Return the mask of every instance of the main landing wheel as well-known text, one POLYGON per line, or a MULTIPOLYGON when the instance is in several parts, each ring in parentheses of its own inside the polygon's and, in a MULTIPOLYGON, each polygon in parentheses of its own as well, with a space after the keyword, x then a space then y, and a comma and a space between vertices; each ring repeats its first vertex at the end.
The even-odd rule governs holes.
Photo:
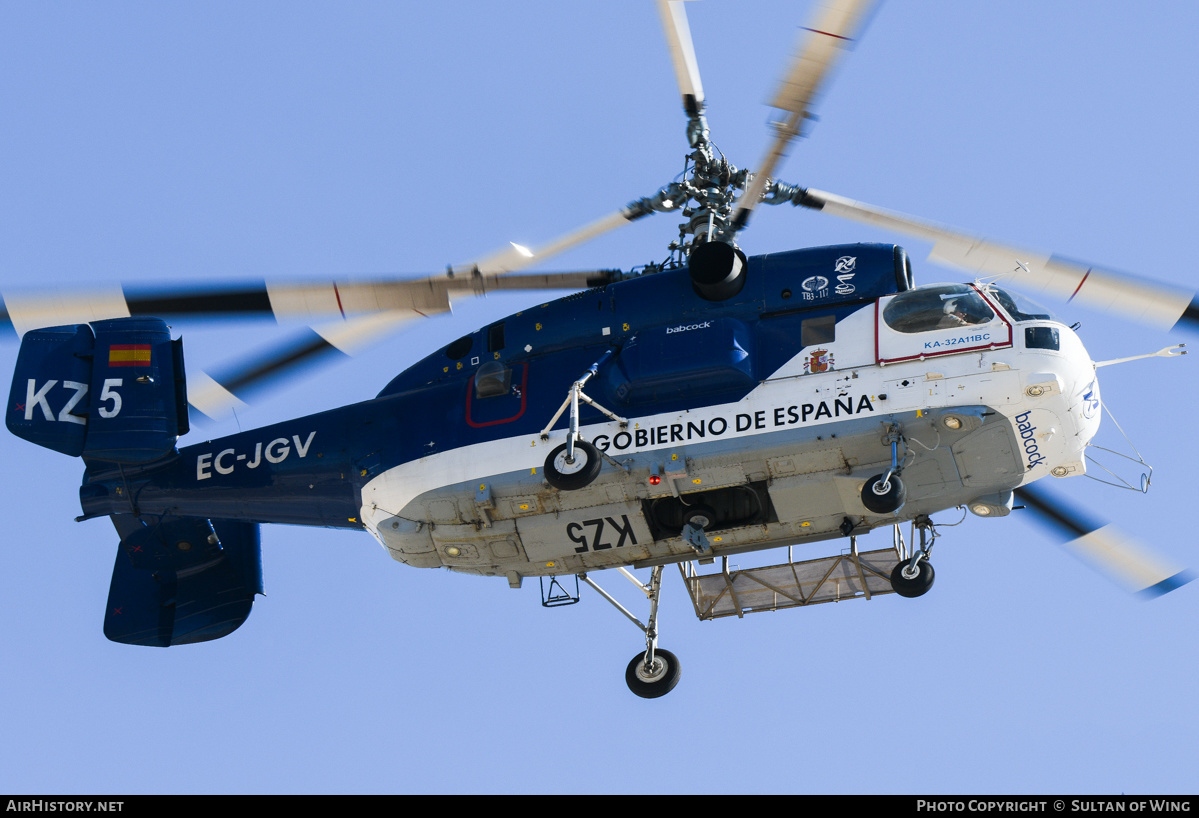
POLYGON ((935 573, 931 564, 925 559, 921 559, 913 571, 908 570, 909 561, 905 560, 896 565, 891 574, 890 580, 893 590, 901 596, 911 598, 922 596, 932 587, 935 577, 935 573))
POLYGON ((882 482, 883 475, 879 474, 867 481, 861 492, 862 503, 870 511, 877 514, 889 514, 899 510, 904 504, 906 500, 906 489, 897 475, 891 474, 885 489, 882 482))
POLYGON ((574 462, 567 462, 568 445, 564 443, 552 450, 546 460, 544 465, 545 477, 551 486, 564 491, 581 489, 589 484, 598 476, 601 466, 601 455, 594 445, 584 440, 577 440, 574 444, 574 462))
POLYGON ((667 650, 655 649, 653 662, 649 667, 645 666, 645 652, 636 655, 629 664, 626 671, 626 681, 631 691, 636 695, 643 698, 655 698, 663 696, 672 690, 677 684, 681 675, 681 667, 676 656, 667 650))

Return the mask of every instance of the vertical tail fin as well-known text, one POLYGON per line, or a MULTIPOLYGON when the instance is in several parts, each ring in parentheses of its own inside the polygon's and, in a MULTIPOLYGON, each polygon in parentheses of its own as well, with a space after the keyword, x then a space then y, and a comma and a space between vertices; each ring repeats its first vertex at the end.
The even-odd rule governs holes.
POLYGON ((172 452, 177 438, 188 430, 186 391, 181 341, 172 341, 166 324, 159 319, 123 318, 78 325, 34 330, 24 335, 11 389, 5 424, 17 436, 67 455, 118 463, 148 463, 172 452))

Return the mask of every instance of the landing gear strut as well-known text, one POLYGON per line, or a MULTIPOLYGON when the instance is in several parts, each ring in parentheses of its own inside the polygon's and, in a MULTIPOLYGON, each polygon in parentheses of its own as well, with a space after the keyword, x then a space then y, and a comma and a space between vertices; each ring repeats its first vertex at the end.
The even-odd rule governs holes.
POLYGON ((615 353, 616 349, 610 349, 579 378, 571 386, 567 398, 540 434, 541 441, 548 441, 551 428, 569 407, 569 429, 566 442, 552 450, 545 461, 544 470, 546 481, 553 487, 563 491, 578 490, 588 485, 599 475, 602 459, 608 459, 592 444, 582 439, 579 429, 579 401, 582 400, 618 423, 622 429, 627 428, 628 421, 612 413, 583 393, 582 388, 615 353))
POLYGON ((868 510, 876 514, 890 514, 898 511, 906 501, 906 488, 898 476, 902 468, 899 455, 899 445, 904 441, 897 425, 888 423, 885 441, 891 446, 891 466, 885 473, 874 476, 867 481, 861 492, 862 503, 868 510))
POLYGON ((577 575, 643 631, 646 641, 646 650, 633 657, 626 669, 625 678, 630 690, 636 695, 643 698, 657 698, 665 695, 676 686, 681 676, 681 664, 673 653, 657 647, 657 632, 656 628, 663 567, 658 565, 652 569, 650 581, 644 585, 638 579, 623 567, 618 569, 650 599, 650 612, 648 624, 643 624, 625 608, 584 573, 577 575))
POLYGON ((935 577, 935 573, 930 561, 932 546, 937 536, 933 522, 926 515, 917 518, 914 523, 920 534, 920 548, 912 553, 910 557, 900 561, 893 570, 890 577, 892 588, 898 595, 909 598, 919 597, 928 592, 932 587, 935 577))

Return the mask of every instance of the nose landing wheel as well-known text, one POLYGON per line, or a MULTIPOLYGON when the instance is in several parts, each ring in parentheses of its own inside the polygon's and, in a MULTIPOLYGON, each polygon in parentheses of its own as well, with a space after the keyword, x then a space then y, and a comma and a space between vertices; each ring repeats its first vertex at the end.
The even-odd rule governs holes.
POLYGON ((896 565, 891 574, 890 579, 893 590, 900 596, 911 598, 922 596, 930 590, 936 577, 932 564, 922 558, 917 563, 914 569, 910 567, 910 562, 906 560, 896 565))
POLYGON ((932 520, 926 515, 922 515, 913 520, 913 529, 919 531, 920 540, 919 548, 910 554, 903 542, 898 523, 894 526, 897 553, 901 557, 890 574, 890 583, 894 592, 903 597, 912 598, 922 596, 930 590, 934 582, 935 573, 930 561, 932 549, 938 534, 932 520))

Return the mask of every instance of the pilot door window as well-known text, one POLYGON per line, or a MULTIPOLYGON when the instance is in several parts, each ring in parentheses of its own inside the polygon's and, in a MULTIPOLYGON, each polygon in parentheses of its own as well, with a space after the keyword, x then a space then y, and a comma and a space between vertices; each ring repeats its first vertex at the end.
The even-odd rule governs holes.
POLYGON ((488 327, 486 331, 487 347, 491 359, 483 363, 475 373, 475 399, 493 398, 507 395, 511 392, 512 378, 512 370, 500 361, 500 353, 505 347, 505 329, 503 321, 488 327))
POLYGON ((466 421, 469 426, 479 428, 512 422, 524 414, 527 404, 527 388, 528 364, 523 362, 507 365, 497 360, 491 360, 480 365, 472 378, 466 396, 466 421))
POLYGON ((900 333, 921 333, 937 330, 967 328, 990 323, 996 316, 994 312, 974 289, 965 285, 947 285, 908 291, 897 296, 884 309, 883 318, 888 327, 900 333))
POLYGON ((893 297, 882 307, 878 338, 878 359, 881 364, 924 359, 966 352, 984 351, 1010 347, 1012 342, 1011 326, 1007 318, 998 312, 978 290, 968 285, 951 284, 925 287, 907 291, 893 297))
POLYGON ((483 399, 503 396, 509 394, 511 387, 511 369, 495 360, 486 362, 480 366, 476 372, 474 380, 475 399, 483 399))

